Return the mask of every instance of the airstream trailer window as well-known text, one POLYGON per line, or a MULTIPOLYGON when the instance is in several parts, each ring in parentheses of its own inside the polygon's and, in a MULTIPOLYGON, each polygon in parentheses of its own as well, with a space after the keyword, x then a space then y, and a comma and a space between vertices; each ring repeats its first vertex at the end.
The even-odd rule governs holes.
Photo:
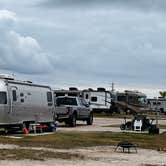
POLYGON ((7 96, 6 92, 0 92, 0 104, 7 104, 7 96))
POLYGON ((16 90, 12 90, 13 101, 17 101, 16 90))
POLYGON ((91 101, 93 102, 97 102, 97 97, 91 97, 91 101))
POLYGON ((47 100, 48 102, 52 102, 52 93, 51 92, 47 92, 47 100))
POLYGON ((20 93, 20 97, 23 97, 25 95, 22 93, 20 93))
POLYGON ((22 104, 24 101, 24 99, 21 99, 22 104))

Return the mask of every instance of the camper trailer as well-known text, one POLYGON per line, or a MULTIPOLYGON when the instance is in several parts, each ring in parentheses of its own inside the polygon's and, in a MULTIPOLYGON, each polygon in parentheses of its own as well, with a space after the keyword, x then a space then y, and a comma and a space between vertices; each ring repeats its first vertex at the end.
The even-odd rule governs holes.
POLYGON ((49 128, 53 125, 55 118, 54 112, 55 114, 52 92, 51 88, 48 86, 41 85, 35 84, 29 81, 19 81, 12 77, 4 75, 0 75, 0 127, 5 129, 17 127, 21 128, 26 127, 28 128, 31 123, 37 123, 47 125, 49 128))
POLYGON ((166 114, 166 98, 162 98, 160 97, 156 99, 148 99, 148 105, 150 110, 156 112, 154 111, 158 111, 162 113, 166 114))
POLYGON ((116 96, 113 101, 112 103, 113 107, 112 106, 112 111, 115 112, 121 113, 122 112, 131 113, 135 114, 139 112, 145 112, 149 110, 148 106, 147 105, 147 99, 145 94, 141 92, 137 91, 124 90, 126 91, 119 93, 121 92, 117 92, 116 96))
POLYGON ((83 90, 82 93, 83 98, 87 101, 86 102, 90 104, 91 109, 95 112, 108 112, 110 111, 111 103, 111 94, 110 92, 105 90, 105 88, 97 88, 97 90, 94 90, 90 88, 87 90, 83 90))

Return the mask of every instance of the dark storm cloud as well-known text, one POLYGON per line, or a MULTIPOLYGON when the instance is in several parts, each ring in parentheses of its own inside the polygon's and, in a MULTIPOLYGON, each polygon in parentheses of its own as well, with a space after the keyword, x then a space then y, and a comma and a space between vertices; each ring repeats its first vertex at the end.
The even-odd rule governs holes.
POLYGON ((133 10, 137 9, 145 11, 165 11, 166 7, 166 1, 164 0, 42 0, 42 2, 39 2, 39 6, 54 8, 57 7, 57 8, 62 7, 83 7, 104 7, 106 8, 111 7, 116 7, 125 8, 130 10, 133 9, 133 10))
POLYGON ((166 20, 165 16, 166 2, 163 0, 76 0, 37 0, 29 1, 25 0, 19 1, 6 0, 0 3, 4 8, 9 9, 4 11, 0 9, 0 28, 1 32, 0 45, 0 69, 13 71, 19 73, 23 76, 28 73, 29 77, 38 80, 46 80, 50 83, 60 84, 65 82, 70 83, 92 86, 98 83, 108 83, 112 81, 118 82, 125 86, 131 84, 152 87, 156 87, 165 86, 166 82, 165 72, 166 70, 166 49, 165 45, 166 41, 166 20))

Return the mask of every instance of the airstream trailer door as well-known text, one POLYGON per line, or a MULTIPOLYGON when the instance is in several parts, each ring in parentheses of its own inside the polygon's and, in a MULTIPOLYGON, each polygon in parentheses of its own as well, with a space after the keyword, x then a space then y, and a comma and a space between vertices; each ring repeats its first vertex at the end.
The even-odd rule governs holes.
POLYGON ((10 113, 12 113, 15 109, 17 102, 17 87, 11 87, 10 96, 10 113))

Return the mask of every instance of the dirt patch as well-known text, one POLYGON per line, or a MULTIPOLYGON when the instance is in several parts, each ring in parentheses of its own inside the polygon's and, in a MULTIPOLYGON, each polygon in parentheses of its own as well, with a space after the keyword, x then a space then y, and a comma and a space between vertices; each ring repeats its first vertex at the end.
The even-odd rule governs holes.
MULTIPOLYGON (((138 153, 129 153, 114 152, 115 147, 111 146, 101 146, 97 147, 92 147, 73 149, 68 150, 66 149, 61 150, 57 149, 58 150, 54 149, 54 152, 58 152, 58 153, 62 152, 68 154, 76 154, 79 156, 84 156, 84 158, 71 158, 70 160, 66 159, 57 159, 59 158, 45 159, 44 161, 36 160, 6 160, 4 161, 0 160, 0 165, 3 166, 7 166, 5 165, 12 166, 32 166, 30 165, 37 166, 62 166, 60 165, 67 166, 74 166, 72 165, 81 166, 94 166, 98 165, 103 166, 133 166, 154 166, 152 165, 162 166, 166 165, 166 153, 162 152, 159 152, 154 150, 138 149, 138 153)), ((41 149, 47 151, 50 149, 45 148, 47 149, 41 149)))

